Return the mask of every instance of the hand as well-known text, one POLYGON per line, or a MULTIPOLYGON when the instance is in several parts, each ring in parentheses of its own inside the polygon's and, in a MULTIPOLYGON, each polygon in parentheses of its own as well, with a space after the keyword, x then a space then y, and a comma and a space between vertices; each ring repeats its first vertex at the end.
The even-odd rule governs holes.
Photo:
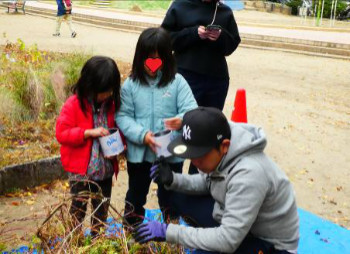
POLYGON ((102 127, 97 127, 99 128, 85 130, 84 135, 85 138, 96 138, 108 135, 110 134, 108 130, 109 129, 106 129, 102 127))
POLYGON ((182 119, 177 117, 172 117, 174 118, 170 118, 164 119, 164 124, 166 129, 173 130, 179 130, 181 128, 182 124, 182 119))
POLYGON ((221 33, 221 29, 219 30, 210 30, 209 29, 207 38, 212 41, 216 41, 219 37, 221 33))
POLYGON ((208 30, 207 32, 204 26, 199 26, 198 29, 198 34, 200 38, 201 39, 203 40, 208 38, 208 30))
POLYGON ((152 166, 150 172, 151 170, 150 177, 152 178, 154 182, 160 185, 171 185, 173 181, 173 173, 170 168, 168 163, 163 160, 161 160, 160 163, 157 164, 152 166))
POLYGON ((168 224, 157 222, 159 221, 149 221, 151 222, 144 223, 135 228, 136 232, 134 235, 135 240, 140 243, 145 243, 149 241, 165 241, 166 239, 166 232, 168 225, 168 224))
POLYGON ((155 142, 153 133, 150 131, 148 131, 145 136, 144 139, 144 144, 148 145, 152 150, 155 154, 156 152, 156 147, 162 147, 157 143, 155 142))

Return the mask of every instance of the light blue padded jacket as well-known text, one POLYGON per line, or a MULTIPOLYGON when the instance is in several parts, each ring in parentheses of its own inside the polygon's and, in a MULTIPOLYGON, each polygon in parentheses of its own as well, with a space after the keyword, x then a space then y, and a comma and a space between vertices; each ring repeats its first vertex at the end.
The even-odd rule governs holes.
MULTIPOLYGON (((175 79, 165 87, 158 87, 157 85, 162 75, 159 71, 155 79, 147 79, 150 85, 142 85, 138 80, 134 81, 129 77, 125 81, 121 90, 121 107, 119 111, 116 115, 116 121, 119 127, 125 136, 127 141, 127 161, 134 163, 139 163, 145 161, 153 163, 156 158, 155 153, 147 146, 143 144, 144 137, 148 131, 157 132, 165 129, 163 120, 167 118, 176 117, 182 118, 186 112, 197 107, 197 103, 187 82, 180 74, 176 74, 175 79)), ((182 159, 173 157, 168 159, 169 162, 181 162, 182 159)), ((172 132, 176 135, 180 135, 176 132, 172 132)))

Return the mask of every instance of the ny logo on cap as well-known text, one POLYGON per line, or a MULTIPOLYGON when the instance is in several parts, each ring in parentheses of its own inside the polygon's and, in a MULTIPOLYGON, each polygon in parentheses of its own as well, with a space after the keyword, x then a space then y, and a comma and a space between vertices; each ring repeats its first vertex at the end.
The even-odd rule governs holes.
POLYGON ((184 125, 183 128, 183 136, 185 140, 190 140, 191 138, 191 130, 189 126, 184 125))

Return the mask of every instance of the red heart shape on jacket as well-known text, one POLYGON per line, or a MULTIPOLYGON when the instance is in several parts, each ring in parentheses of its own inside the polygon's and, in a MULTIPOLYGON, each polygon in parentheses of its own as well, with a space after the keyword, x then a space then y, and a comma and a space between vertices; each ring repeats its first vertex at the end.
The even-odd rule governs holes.
POLYGON ((162 60, 159 58, 148 58, 145 60, 145 64, 153 73, 157 71, 162 65, 162 60))

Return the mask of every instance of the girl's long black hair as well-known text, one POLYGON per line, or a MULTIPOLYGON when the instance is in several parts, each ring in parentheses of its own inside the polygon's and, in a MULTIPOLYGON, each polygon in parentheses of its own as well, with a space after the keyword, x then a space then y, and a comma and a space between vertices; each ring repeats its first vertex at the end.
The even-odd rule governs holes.
POLYGON ((112 98, 114 102, 115 106, 115 111, 118 111, 120 107, 120 73, 118 68, 114 60, 108 57, 102 56, 92 56, 84 65, 81 71, 80 77, 76 84, 72 88, 72 92, 77 95, 79 100, 82 111, 86 114, 86 100, 91 99, 94 103, 96 101, 97 94, 106 92, 113 91, 112 98))
POLYGON ((162 75, 160 80, 158 84, 159 87, 165 86, 175 78, 176 70, 176 66, 175 59, 172 53, 171 38, 167 31, 160 27, 158 28, 149 28, 144 30, 141 34, 139 38, 137 43, 130 76, 133 81, 139 80, 141 84, 148 85, 146 78, 146 74, 144 68, 144 63, 146 59, 150 56, 150 54, 158 52, 159 56, 163 62, 162 69, 162 75))

